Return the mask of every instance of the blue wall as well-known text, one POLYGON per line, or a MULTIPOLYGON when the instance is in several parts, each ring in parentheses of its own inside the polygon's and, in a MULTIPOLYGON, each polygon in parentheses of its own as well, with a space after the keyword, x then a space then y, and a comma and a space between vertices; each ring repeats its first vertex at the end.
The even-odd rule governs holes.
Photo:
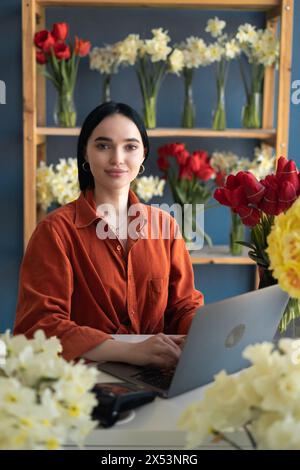
MULTIPOLYGON (((5 80, 7 87, 7 105, 0 105, 0 147, 2 166, 0 190, 1 211, 0 256, 1 261, 0 282, 1 301, 0 318, 0 332, 13 325, 18 283, 18 270, 22 255, 22 190, 22 78, 21 55, 21 2, 16 0, 0 0, 1 35, 5 39, 15 33, 8 49, 6 40, 0 41, 0 80, 5 80)), ((58 21, 67 21, 71 27, 71 39, 76 34, 91 41, 94 46, 117 41, 130 32, 138 33, 143 37, 148 37, 152 27, 162 27, 168 29, 173 41, 179 41, 190 35, 202 35, 207 19, 216 14, 227 21, 227 31, 234 31, 239 24, 246 21, 261 27, 264 23, 264 14, 255 12, 209 12, 197 10, 154 9, 137 8, 133 9, 55 8, 47 10, 47 27, 58 21)), ((195 285, 205 293, 206 303, 246 291, 253 287, 253 269, 246 266, 195 266, 195 285)), ((89 70, 88 59, 82 59, 75 96, 79 126, 86 114, 101 101, 101 77, 97 72, 89 70)), ((165 80, 161 89, 158 105, 158 126, 179 126, 183 94, 182 80, 171 74, 165 80)), ((212 68, 203 68, 196 72, 194 84, 194 96, 197 108, 197 126, 209 127, 211 123, 211 111, 214 105, 215 93, 212 68)), ((112 97, 117 101, 124 101, 141 111, 142 106, 138 85, 133 69, 129 68, 121 71, 114 79, 112 85, 112 97)), ((237 64, 232 62, 227 88, 228 104, 228 127, 239 127, 241 111, 244 99, 237 64)), ((218 149, 230 149, 244 156, 251 156, 257 141, 214 139, 186 139, 187 147, 191 150, 202 148, 212 151, 218 149)), ((216 244, 227 243, 229 224, 228 211, 221 207, 206 212, 205 226, 216 244)), ((66 138, 48 138, 48 161, 55 161, 61 157, 74 157, 76 153, 76 139, 66 138)), ((291 105, 290 140, 290 155, 300 163, 300 148, 296 140, 300 117, 300 105, 291 105)), ((156 165, 156 148, 170 139, 152 139, 150 157, 147 162, 145 174, 159 174, 156 165)), ((49 125, 53 124, 52 116, 55 94, 49 82, 47 86, 48 99, 47 120, 49 125)), ((297 1, 294 23, 294 46, 300 39, 300 6, 297 1)), ((293 80, 300 78, 300 58, 293 54, 293 80)), ((171 201, 170 193, 167 189, 164 200, 171 201)), ((159 198, 151 202, 162 202, 159 198)))

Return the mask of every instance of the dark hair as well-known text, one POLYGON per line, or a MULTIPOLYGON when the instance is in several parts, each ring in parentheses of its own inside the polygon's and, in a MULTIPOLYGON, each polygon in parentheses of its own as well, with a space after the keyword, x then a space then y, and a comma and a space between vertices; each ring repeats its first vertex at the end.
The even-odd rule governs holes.
POLYGON ((149 141, 146 129, 143 120, 137 112, 127 104, 110 101, 111 102, 106 102, 95 108, 86 118, 82 126, 77 145, 77 156, 78 174, 80 190, 84 190, 88 188, 94 188, 95 185, 93 176, 91 172, 83 170, 82 166, 85 161, 86 148, 88 140, 93 131, 102 120, 107 117, 118 113, 123 115, 130 119, 136 125, 140 132, 145 151, 145 158, 147 158, 149 151, 149 141))

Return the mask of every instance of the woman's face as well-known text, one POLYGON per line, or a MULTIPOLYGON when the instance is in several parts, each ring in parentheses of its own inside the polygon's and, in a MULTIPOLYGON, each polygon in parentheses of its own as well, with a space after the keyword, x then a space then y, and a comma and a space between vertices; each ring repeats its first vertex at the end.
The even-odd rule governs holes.
POLYGON ((86 159, 89 163, 91 172, 95 181, 95 185, 107 189, 119 189, 128 186, 136 177, 143 162, 145 151, 140 133, 133 121, 121 114, 114 114, 103 119, 93 131, 88 141, 86 151, 86 159))

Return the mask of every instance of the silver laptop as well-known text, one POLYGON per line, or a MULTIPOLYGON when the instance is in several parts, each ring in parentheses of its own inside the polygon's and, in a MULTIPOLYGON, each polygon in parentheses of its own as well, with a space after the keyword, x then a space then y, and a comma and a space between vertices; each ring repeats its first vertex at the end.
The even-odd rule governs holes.
POLYGON ((265 341, 272 341, 288 301, 288 294, 282 291, 278 285, 257 290, 221 301, 203 306, 197 310, 188 333, 182 353, 176 367, 172 370, 149 367, 139 367, 117 362, 105 362, 98 365, 98 369, 131 383, 139 385, 140 387, 157 391, 159 395, 165 398, 170 398, 211 382, 215 374, 223 369, 230 373, 234 373, 245 367, 249 366, 249 362, 242 357, 242 352, 247 345, 265 341))

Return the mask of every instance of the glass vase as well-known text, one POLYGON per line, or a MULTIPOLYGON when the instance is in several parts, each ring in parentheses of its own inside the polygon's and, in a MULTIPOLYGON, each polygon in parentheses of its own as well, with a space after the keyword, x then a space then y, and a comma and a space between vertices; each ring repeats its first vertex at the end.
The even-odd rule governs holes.
POLYGON ((213 114, 213 119, 212 128, 215 130, 225 130, 226 128, 226 120, 225 99, 225 87, 224 83, 217 82, 217 105, 215 110, 213 114))
MULTIPOLYGON (((280 322, 276 333, 274 337, 274 341, 278 341, 281 337, 300 338, 300 300, 293 298, 289 298, 289 300, 282 317, 280 322)), ((272 276, 271 271, 267 269, 259 268, 259 276, 260 280, 259 284, 259 288, 262 288, 277 284, 277 282, 272 276)))
POLYGON ((76 109, 75 109, 73 93, 72 91, 58 90, 54 111, 54 121, 56 126, 63 127, 76 127, 76 109))
POLYGON ((150 95, 145 95, 144 93, 143 98, 143 113, 144 121, 146 128, 150 129, 156 127, 156 109, 157 99, 156 94, 150 95))
POLYGON ((103 103, 111 101, 111 75, 109 74, 105 74, 103 77, 103 84, 102 97, 102 101, 103 103))
POLYGON ((248 95, 246 106, 244 106, 242 116, 242 124, 244 128, 261 128, 262 122, 262 93, 258 92, 253 92, 248 95))
POLYGON ((242 254, 243 250, 243 246, 236 242, 243 241, 244 241, 245 229, 244 224, 243 224, 239 215, 235 213, 231 210, 231 223, 230 236, 229 245, 230 253, 234 256, 239 256, 242 254))
POLYGON ((181 124, 183 128, 193 128, 195 125, 195 108, 193 100, 192 87, 193 73, 193 69, 184 69, 183 75, 184 79, 184 104, 182 118, 182 124, 181 124))
MULTIPOLYGON (((183 219, 182 228, 182 235, 187 245, 188 250, 198 250, 202 249, 205 243, 210 246, 214 245, 213 244, 211 238, 204 230, 204 214, 203 210, 197 214, 196 208, 196 204, 181 205, 183 219)), ((202 203, 198 201, 197 205, 198 204, 205 204, 204 200, 202 203)))

